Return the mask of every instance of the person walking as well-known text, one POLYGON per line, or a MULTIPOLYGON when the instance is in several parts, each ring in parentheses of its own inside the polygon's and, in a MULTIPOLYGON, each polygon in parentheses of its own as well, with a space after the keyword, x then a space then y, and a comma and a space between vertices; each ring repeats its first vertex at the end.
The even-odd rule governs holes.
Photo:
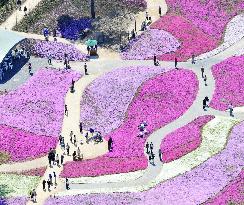
POLYGON ((46 182, 45 178, 42 182, 43 187, 43 191, 46 191, 46 182))
POLYGON ((51 168, 52 156, 51 158, 51 153, 49 151, 48 157, 49 165, 51 168))
POLYGON ((32 64, 30 63, 28 64, 29 74, 31 75, 32 68, 32 64))
POLYGON ((36 202, 37 194, 35 189, 33 189, 32 194, 33 198, 33 202, 36 203, 37 201, 36 202))
POLYGON ((71 131, 70 134, 70 142, 73 143, 73 131, 71 131))
POLYGON ((49 174, 49 178, 51 186, 53 184, 52 179, 52 174, 49 174))
POLYGON ((81 121, 79 126, 80 130, 81 135, 83 132, 83 128, 82 123, 81 121))
POLYGON ((84 65, 84 69, 85 75, 88 75, 87 66, 86 62, 84 65))
POLYGON ((204 78, 205 86, 207 86, 206 80, 207 82, 207 76, 205 74, 204 78))
POLYGON ((79 147, 78 146, 77 152, 77 156, 80 161, 81 158, 81 152, 79 147))
POLYGON ((73 141, 75 146, 77 146, 77 142, 76 135, 74 135, 73 141))
POLYGON ((151 153, 153 150, 153 143, 151 141, 150 146, 151 153))
POLYGON ((49 193, 51 191, 50 188, 51 186, 51 182, 49 178, 47 181, 48 189, 49 193))
POLYGON ((21 10, 21 2, 22 4, 21 0, 17 0, 17 6, 19 9, 20 12, 21 10))
POLYGON ((108 149, 110 153, 112 150, 113 141, 111 137, 110 137, 108 141, 108 149))
POLYGON ((152 165, 155 165, 154 161, 155 155, 152 151, 151 154, 152 165))
POLYGON ((58 168, 59 166, 59 156, 60 155, 56 154, 56 160, 55 160, 57 164, 58 168))
POLYGON ((162 163, 162 152, 160 148, 159 150, 159 158, 162 163))
POLYGON ((24 10, 24 16, 27 16, 27 7, 25 5, 24 10))
POLYGON ((68 109, 66 103, 65 106, 65 115, 68 116, 68 109))
POLYGON ((57 180, 55 171, 53 171, 54 181, 55 187, 57 184, 57 180))
POLYGON ((69 156, 70 147, 68 143, 67 142, 66 148, 67 152, 67 156, 69 156))
POLYGON ((178 61, 176 57, 175 58, 175 69, 179 69, 177 67, 178 61))
POLYGON ((63 165, 64 161, 64 155, 61 155, 61 159, 60 162, 61 160, 61 165, 63 165))
POLYGON ((159 15, 161 18, 162 13, 161 6, 159 6, 159 15))
POLYGON ((234 117, 233 112, 233 107, 231 103, 228 107, 230 114, 231 117, 234 117))
POLYGON ((148 20, 149 14, 148 16, 148 12, 145 13, 146 20, 148 20))
POLYGON ((210 106, 207 105, 207 103, 209 100, 210 99, 206 96, 203 101, 203 110, 206 111, 207 111, 206 108, 210 106))
POLYGON ((147 141, 146 146, 146 153, 149 154, 149 143, 147 141))
POLYGON ((62 139, 63 139, 61 135, 59 135, 59 140, 60 146, 62 143, 62 139))
POLYGON ((73 157, 73 161, 76 161, 76 151, 74 151, 72 155, 73 157))
POLYGON ((66 180, 66 190, 69 190, 70 189, 69 185, 69 181, 67 177, 66 180))
POLYGON ((202 66, 201 69, 202 78, 204 78, 204 68, 202 66))
POLYGON ((48 64, 51 65, 52 65, 52 58, 50 54, 48 57, 48 64))
POLYGON ((195 64, 195 56, 196 55, 192 54, 192 64, 195 64))

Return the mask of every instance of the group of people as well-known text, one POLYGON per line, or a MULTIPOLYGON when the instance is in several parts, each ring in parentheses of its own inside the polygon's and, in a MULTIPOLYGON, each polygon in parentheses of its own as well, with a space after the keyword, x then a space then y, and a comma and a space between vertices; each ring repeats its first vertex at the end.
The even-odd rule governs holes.
POLYGON ((146 144, 146 153, 147 153, 149 158, 149 162, 153 165, 155 165, 154 161, 155 157, 155 153, 154 155, 153 150, 154 147, 152 141, 149 145, 148 141, 146 144))
POLYGON ((45 178, 42 182, 43 190, 44 191, 48 190, 50 193, 51 189, 51 186, 55 185, 54 186, 56 189, 57 183, 57 177, 55 171, 52 172, 54 173, 49 173, 47 181, 45 178))
MULTIPOLYGON (((17 2, 16 3, 19 10, 19 11, 23 10, 21 8, 22 2, 21 0, 17 0, 17 2)), ((24 11, 24 13, 25 17, 27 14, 27 8, 25 5, 23 11, 24 11)))
POLYGON ((59 168, 61 164, 62 166, 64 162, 64 154, 61 154, 59 158, 59 154, 55 152, 57 151, 54 149, 50 149, 49 153, 48 154, 48 159, 49 165, 51 168, 55 165, 57 165, 59 168))

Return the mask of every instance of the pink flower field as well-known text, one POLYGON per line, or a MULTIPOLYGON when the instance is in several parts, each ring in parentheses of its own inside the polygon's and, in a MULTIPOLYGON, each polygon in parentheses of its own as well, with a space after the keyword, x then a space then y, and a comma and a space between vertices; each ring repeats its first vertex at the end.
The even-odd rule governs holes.
POLYGON ((176 51, 176 50, 180 45, 180 44, 176 38, 174 37, 169 33, 165 31, 156 29, 150 29, 146 31, 141 34, 143 35, 137 36, 135 40, 129 43, 128 48, 128 49, 121 54, 122 58, 122 59, 129 60, 140 60, 153 59, 154 54, 155 55, 161 55, 167 53, 176 51))
POLYGON ((193 24, 183 17, 172 14, 167 14, 151 25, 152 30, 153 29, 157 29, 166 31, 170 33, 179 41, 181 45, 180 48, 173 53, 169 53, 157 56, 161 60, 172 61, 176 56, 178 60, 179 61, 185 61, 191 57, 193 53, 197 56, 198 55, 212 50, 217 47, 218 43, 218 41, 201 30, 195 26, 193 24))
MULTIPOLYGON (((183 70, 173 70, 157 76, 147 81, 139 88, 138 92, 127 110, 126 118, 123 124, 117 129, 105 136, 107 140, 110 136, 113 140, 113 151, 105 155, 105 156, 110 158, 111 162, 110 163, 114 165, 112 169, 117 169, 120 165, 113 160, 117 158, 119 159, 124 158, 128 159, 126 163, 130 163, 131 158, 137 158, 138 162, 143 162, 142 164, 136 166, 137 170, 145 168, 144 160, 141 159, 144 157, 146 161, 144 154, 144 146, 146 138, 138 138, 138 125, 143 121, 147 121, 149 134, 181 116, 192 104, 196 97, 198 89, 198 82, 195 74, 191 71, 181 69, 183 70)), ((107 158, 103 157, 102 160, 97 161, 96 165, 94 167, 94 163, 89 163, 84 166, 84 162, 79 162, 79 167, 72 162, 65 166, 65 169, 72 171, 61 174, 64 177, 69 177, 70 173, 73 176, 83 176, 85 166, 87 171, 90 166, 91 173, 86 173, 86 176, 92 176, 94 172, 99 173, 101 172, 106 174, 110 174, 112 170, 108 167, 104 167, 106 171, 101 169, 107 162, 107 158), (96 171, 92 169, 99 167, 96 171), (76 167, 76 169, 72 169, 72 167, 76 167)), ((135 168, 131 169, 126 171, 135 171, 135 168)), ((113 174, 116 171, 112 171, 113 174)))
POLYGON ((60 132, 62 124, 64 112, 64 100, 65 96, 68 91, 72 81, 72 79, 76 81, 81 77, 81 74, 73 71, 58 70, 48 68, 50 69, 41 69, 28 81, 16 90, 10 92, 5 95, 0 95, 0 124, 4 124, 11 127, 15 127, 19 129, 39 135, 52 136, 57 137, 60 132))
POLYGON ((214 95, 210 103, 210 106, 215 109, 224 111, 228 109, 228 106, 231 102, 234 107, 235 107, 244 105, 244 88, 243 84, 244 80, 244 56, 241 56, 237 57, 232 57, 225 60, 220 63, 215 65, 212 67, 212 71, 215 81, 215 90, 214 95))
POLYGON ((82 176, 87 176, 92 177, 104 175, 109 174, 114 174, 125 173, 139 170, 143 169, 147 169, 148 163, 147 159, 143 156, 143 157, 120 158, 114 157, 116 158, 111 158, 106 156, 102 156, 97 158, 93 160, 89 160, 77 162, 69 162, 65 164, 63 172, 61 173, 61 177, 66 177, 66 176, 74 178, 82 176), (78 171, 73 171, 76 170, 78 171))
POLYGON ((28 160, 40 157, 45 155, 50 149, 51 148, 56 148, 57 138, 52 137, 42 136, 34 134, 14 128, 8 127, 4 125, 0 125, 0 152, 3 151, 9 154, 10 156, 10 161, 16 162, 17 161, 21 161, 28 160))
POLYGON ((243 158, 244 154, 243 144, 244 128, 244 122, 243 122, 236 126, 235 126, 231 133, 228 141, 224 150, 223 150, 197 167, 183 174, 169 180, 165 181, 153 188, 147 191, 132 193, 114 193, 92 194, 88 194, 50 198, 45 203, 45 205, 67 205, 65 204, 74 205, 96 204, 98 203, 103 205, 118 204, 135 204, 139 205, 148 204, 153 204, 157 205, 166 204, 174 205, 185 204, 193 205, 197 204, 201 204, 216 196, 221 198, 217 198, 214 204, 223 205, 233 202, 240 204, 243 202, 243 190, 237 188, 243 186, 243 170, 244 162, 243 158), (221 196, 218 194, 224 189, 221 196))
POLYGON ((186 0, 165 0, 169 8, 170 12, 180 15, 184 17, 190 21, 194 25, 205 33, 211 36, 220 41, 224 32, 226 26, 229 21, 235 16, 239 13, 244 12, 244 5, 243 0, 237 0, 233 1, 229 0, 190 0, 192 1, 186 0))
POLYGON ((180 128, 169 134, 162 140, 161 145, 161 150, 163 154, 163 162, 167 163, 171 161, 175 160, 198 148, 201 143, 201 128, 208 122, 214 118, 213 116, 202 116, 197 118, 193 121, 185 126, 180 128))

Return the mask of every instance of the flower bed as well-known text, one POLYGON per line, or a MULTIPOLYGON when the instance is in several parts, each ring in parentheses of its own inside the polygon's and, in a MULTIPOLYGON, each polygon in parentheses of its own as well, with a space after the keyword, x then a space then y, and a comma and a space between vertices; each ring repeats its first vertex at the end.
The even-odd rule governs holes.
POLYGON ((135 59, 139 60, 148 59, 153 59, 154 54, 155 55, 161 55, 167 53, 176 51, 176 50, 180 45, 176 38, 175 38, 169 33, 162 30, 154 29, 149 29, 143 33, 139 36, 137 36, 135 40, 130 42, 128 46, 128 49, 121 54, 122 58, 122 59, 129 60, 135 59))
POLYGON ((144 157, 138 158, 140 157, 122 158, 112 158, 104 156, 92 160, 88 160, 79 162, 69 162, 65 164, 64 169, 60 176, 63 177, 69 176, 68 177, 74 178, 82 176, 87 176, 91 177, 100 176, 108 174, 114 174, 132 172, 138 170, 146 169, 148 162, 146 158, 144 157))
POLYGON ((49 152, 50 148, 55 148, 58 140, 57 138, 37 135, 27 132, 13 128, 5 126, 6 125, 0 125, 0 152, 4 151, 10 155, 10 161, 15 161, 13 162, 27 160, 37 158, 44 155, 49 152))
POLYGON ((231 204, 229 203, 235 204, 239 204, 243 203, 244 199, 243 190, 244 174, 244 170, 242 170, 240 174, 232 181, 216 196, 209 200, 204 204, 208 205, 212 205, 225 204, 231 204))
POLYGON ((217 44, 218 44, 217 40, 206 34, 199 29, 190 22, 183 18, 183 17, 170 14, 169 14, 162 17, 157 21, 151 25, 151 28, 156 29, 158 29, 166 31, 172 34, 179 41, 181 45, 179 49, 174 53, 164 54, 157 57, 161 60, 174 60, 175 57, 177 57, 179 61, 185 61, 191 57, 194 52, 195 57, 196 56, 203 53, 207 52, 215 48, 216 48, 217 44))
POLYGON ((65 44, 61 42, 49 41, 47 41, 35 40, 34 48, 33 50, 33 54, 39 57, 43 58, 47 58, 51 55, 52 59, 60 60, 64 60, 64 56, 66 52, 67 55, 69 60, 74 61, 87 61, 88 59, 87 55, 78 50, 74 45, 70 44, 65 44))
POLYGON ((88 130, 92 127, 100 131, 104 135, 119 127, 124 119, 126 111, 133 98, 136 93, 139 86, 145 81, 165 71, 165 69, 161 67, 149 66, 132 66, 128 67, 123 67, 112 71, 94 80, 91 84, 87 86, 82 97, 81 104, 81 120, 83 123, 84 129, 88 130))
POLYGON ((225 28, 228 22, 236 15, 244 10, 244 5, 242 0, 233 1, 213 0, 208 1, 204 0, 194 0, 190 1, 186 0, 165 0, 169 8, 170 12, 179 14, 189 20, 197 27, 207 34, 219 40, 221 40, 225 28))
POLYGON ((11 198, 0 198, 0 204, 3 205, 26 205, 27 201, 28 203, 28 198, 26 197, 13 197, 11 198))
POLYGON ((0 124, 5 124, 11 127, 15 127, 38 135, 52 136, 56 137, 60 134, 64 112, 64 99, 67 92, 72 83, 72 79, 76 81, 81 77, 81 74, 73 71, 58 70, 48 68, 50 69, 41 69, 23 85, 16 90, 12 91, 5 95, 2 95, 0 99, 0 124))
POLYGON ((214 118, 213 116, 202 116, 197 118, 193 121, 185 126, 180 128, 169 134, 162 140, 160 147, 163 154, 162 156, 163 162, 167 163, 171 161, 175 160, 191 152, 196 149, 200 145, 201 141, 201 128, 208 122, 214 118))
MULTIPOLYGON (((204 203, 207 199, 216 195, 228 184, 240 174, 243 167, 243 159, 244 151, 243 146, 244 122, 234 127, 230 135, 230 137, 225 149, 208 160, 199 166, 187 172, 183 175, 177 176, 170 180, 168 180, 153 188, 147 191, 131 193, 111 193, 89 194, 70 196, 65 196, 54 198, 49 198, 44 205, 64 205, 68 203, 71 205, 80 204, 80 205, 90 203, 90 204, 102 202, 107 205, 112 204, 158 204, 158 202, 165 204, 170 204, 174 205, 181 204, 199 204, 204 203)), ((215 130, 215 126, 210 126, 210 133, 213 131, 217 133, 223 132, 221 130, 215 130)), ((217 129, 221 128, 217 123, 217 129)), ((229 121, 224 118, 224 122, 229 121)), ((188 159, 189 163, 193 159, 188 159)))
POLYGON ((131 157, 136 158, 140 163, 137 167, 126 171, 134 171, 146 168, 144 161, 148 160, 144 157, 144 145, 147 138, 138 138, 138 125, 143 121, 148 121, 148 130, 149 134, 179 117, 191 106, 197 94, 198 88, 198 82, 196 76, 192 71, 185 70, 181 70, 175 70, 164 73, 145 82, 139 90, 128 109, 126 119, 120 127, 106 135, 107 140, 110 136, 113 140, 113 151, 107 154, 97 162, 95 167, 99 167, 101 168, 95 171, 94 168, 93 163, 86 164, 86 166, 82 165, 86 162, 75 163, 75 162, 65 165, 67 171, 61 174, 64 177, 69 177, 70 174, 77 177, 83 175, 85 171, 81 171, 86 167, 86 171, 91 170, 84 176, 89 176, 95 172, 98 173, 102 172, 104 174, 117 173, 117 167, 120 167, 119 163, 114 160, 117 158, 126 158, 128 162, 126 163, 130 163, 131 157), (114 165, 111 170, 109 165, 102 170, 103 164, 107 164, 106 157, 110 158, 111 162, 110 163, 114 165), (77 167, 74 171, 73 167, 77 167), (146 160, 142 160, 143 157, 146 160), (116 171, 112 171, 114 168, 116 171))
POLYGON ((241 56, 237 57, 232 57, 225 60, 220 63, 213 66, 212 69, 213 74, 215 81, 215 86, 216 84, 214 95, 210 103, 210 106, 216 109, 221 110, 227 110, 230 103, 235 107, 242 106, 244 105, 244 90, 242 85, 244 81, 244 56, 241 56))
POLYGON ((33 176, 29 176, 10 174, 0 174, 0 187, 3 187, 3 191, 4 195, 3 197, 8 197, 25 196, 29 196, 29 191, 35 189, 40 181, 41 177, 33 176))

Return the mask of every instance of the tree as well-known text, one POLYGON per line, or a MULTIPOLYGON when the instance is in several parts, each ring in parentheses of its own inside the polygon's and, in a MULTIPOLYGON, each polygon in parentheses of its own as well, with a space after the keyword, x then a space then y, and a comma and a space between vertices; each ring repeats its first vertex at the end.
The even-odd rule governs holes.
POLYGON ((91 0, 91 16, 94 20, 95 18, 95 0, 91 0))

